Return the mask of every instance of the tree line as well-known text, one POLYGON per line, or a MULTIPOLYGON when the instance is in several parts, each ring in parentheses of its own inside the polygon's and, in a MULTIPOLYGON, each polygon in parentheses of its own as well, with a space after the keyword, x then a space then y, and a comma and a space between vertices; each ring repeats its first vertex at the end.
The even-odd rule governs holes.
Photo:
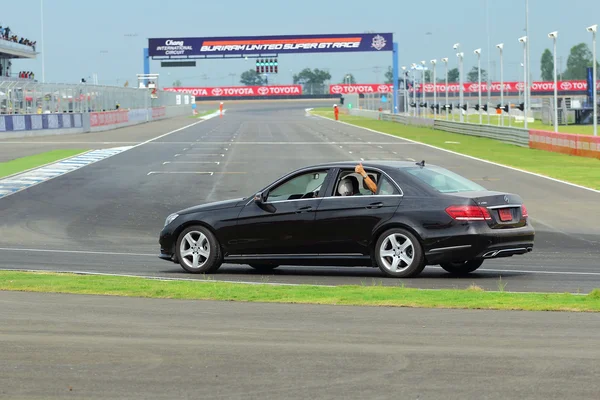
MULTIPOLYGON (((557 75, 563 80, 586 80, 587 74, 587 68, 593 66, 593 55, 589 46, 585 43, 579 43, 571 48, 566 67, 563 71, 557 68, 557 75)), ((541 58, 540 75, 542 81, 554 81, 554 59, 552 51, 547 48, 542 54, 541 58)), ((459 83, 459 68, 448 69, 448 83, 459 83)), ((465 80, 472 83, 478 82, 478 70, 475 65, 468 73, 465 80)), ((393 71, 391 65, 385 74, 385 83, 389 84, 393 83, 393 71)), ((445 83, 445 71, 436 75, 436 79, 437 83, 445 83)), ((432 82, 432 70, 425 70, 425 77, 426 82, 432 82)), ((488 74, 486 70, 482 68, 481 73, 482 82, 486 82, 488 74)), ((598 70, 598 74, 597 78, 600 78, 600 63, 597 62, 598 70)), ((399 80, 403 80, 400 75, 399 80)))

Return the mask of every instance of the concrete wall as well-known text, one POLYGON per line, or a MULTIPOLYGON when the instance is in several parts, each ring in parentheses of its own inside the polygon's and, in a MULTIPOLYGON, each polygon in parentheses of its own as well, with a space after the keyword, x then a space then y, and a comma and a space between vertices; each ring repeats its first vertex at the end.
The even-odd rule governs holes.
POLYGON ((182 98, 181 105, 156 107, 145 109, 121 110, 116 111, 84 113, 48 114, 22 115, 0 115, 0 139, 8 139, 32 136, 40 136, 84 133, 111 130, 133 125, 193 114, 191 106, 193 100, 193 96, 188 96, 187 105, 182 98))
POLYGON ((84 133, 86 128, 83 114, 65 113, 59 114, 45 114, 23 115, 0 115, 0 139, 25 137, 30 136, 55 135, 71 133, 84 133))

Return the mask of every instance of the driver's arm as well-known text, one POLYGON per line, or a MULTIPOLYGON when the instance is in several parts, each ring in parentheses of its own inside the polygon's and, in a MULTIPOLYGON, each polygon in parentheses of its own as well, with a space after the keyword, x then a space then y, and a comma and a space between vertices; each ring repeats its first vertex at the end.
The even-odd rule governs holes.
POLYGON ((377 192, 377 186, 370 177, 366 173, 362 165, 363 164, 356 165, 355 172, 360 174, 363 178, 367 185, 370 191, 374 194, 377 192))

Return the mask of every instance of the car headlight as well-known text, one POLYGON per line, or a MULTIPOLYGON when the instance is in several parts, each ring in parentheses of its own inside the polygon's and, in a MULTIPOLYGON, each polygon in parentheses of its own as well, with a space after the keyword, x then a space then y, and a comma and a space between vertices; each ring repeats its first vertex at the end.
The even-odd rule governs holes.
POLYGON ((173 213, 166 218, 165 223, 165 227, 171 223, 173 221, 179 216, 177 213, 173 213))

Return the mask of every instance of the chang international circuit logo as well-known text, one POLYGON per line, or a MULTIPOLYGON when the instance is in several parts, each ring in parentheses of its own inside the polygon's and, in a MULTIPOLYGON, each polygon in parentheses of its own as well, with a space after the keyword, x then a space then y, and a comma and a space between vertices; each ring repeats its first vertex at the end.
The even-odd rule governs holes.
POLYGON ((385 38, 380 35, 375 35, 377 36, 373 37, 371 47, 375 48, 376 50, 380 50, 384 48, 385 47, 387 43, 385 39, 385 38))

